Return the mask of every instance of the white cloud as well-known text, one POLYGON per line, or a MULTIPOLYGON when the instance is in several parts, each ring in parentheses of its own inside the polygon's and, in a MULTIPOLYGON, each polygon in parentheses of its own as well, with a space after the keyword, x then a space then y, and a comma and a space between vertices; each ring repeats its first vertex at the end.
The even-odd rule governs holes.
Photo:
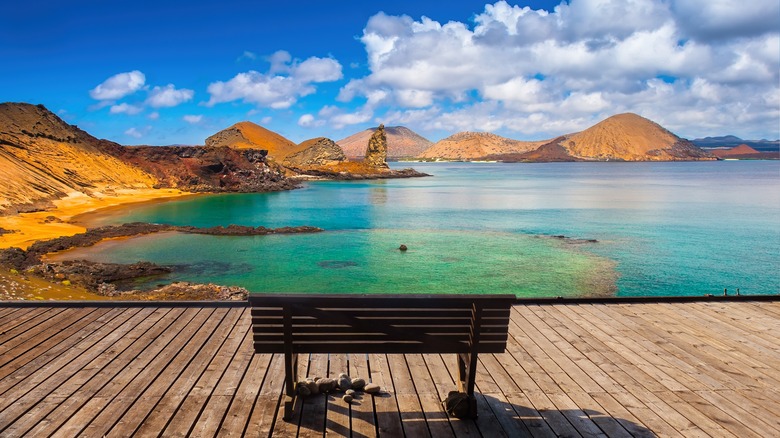
POLYGON ((132 127, 123 132, 126 135, 138 139, 143 137, 147 134, 153 129, 150 125, 145 127, 141 128, 132 127))
POLYGON ((293 62, 288 52, 280 51, 270 56, 271 67, 268 73, 262 73, 255 71, 251 71, 240 73, 228 81, 219 81, 209 84, 207 90, 210 94, 210 98, 206 105, 211 107, 215 104, 240 100, 260 106, 278 109, 290 108, 299 98, 315 93, 316 89, 313 84, 323 82, 331 82, 342 78, 342 67, 335 59, 311 57, 301 62, 293 62))
POLYGON ((294 66, 291 75, 297 80, 303 82, 330 82, 338 80, 342 78, 342 66, 335 60, 331 58, 325 58, 311 57, 306 60, 294 66))
POLYGON ((320 119, 316 119, 312 114, 303 114, 298 120, 298 125, 302 127, 308 128, 319 127, 324 126, 325 121, 320 119))
POLYGON ((98 100, 115 100, 134 93, 142 88, 145 83, 145 75, 137 70, 129 72, 120 73, 110 77, 90 91, 89 93, 92 98, 98 100))
POLYGON ((141 106, 129 104, 125 103, 115 105, 111 106, 109 110, 110 114, 122 114, 122 113, 130 115, 134 115, 139 113, 143 111, 143 107, 141 106))
POLYGON ((253 52, 249 51, 244 51, 241 56, 237 57, 237 61, 241 61, 245 59, 252 61, 256 59, 257 59, 257 55, 253 52))
POLYGON ((202 121, 203 117, 203 115, 185 115, 181 118, 186 122, 192 124, 196 124, 202 121))
POLYGON ((187 89, 176 89, 173 84, 169 84, 164 87, 156 86, 150 90, 145 103, 154 108, 167 107, 173 107, 192 99, 195 91, 187 89))
POLYGON ((158 120, 160 116, 159 112, 155 111, 148 115, 148 118, 151 120, 158 120))
POLYGON ((341 88, 337 100, 347 102, 364 97, 367 103, 352 112, 337 111, 330 115, 329 122, 342 125, 362 122, 373 117, 415 121, 427 129, 505 129, 533 136, 563 134, 619 112, 634 111, 669 127, 695 133, 711 128, 721 132, 735 128, 764 132, 777 138, 780 109, 774 103, 780 87, 780 4, 775 0, 762 0, 743 5, 727 0, 570 0, 549 11, 513 6, 503 1, 486 5, 484 11, 475 16, 473 25, 457 22, 440 23, 425 17, 391 16, 379 12, 367 21, 361 40, 365 47, 370 73, 363 78, 354 78, 341 88), (734 122, 738 120, 751 120, 751 129, 734 122))

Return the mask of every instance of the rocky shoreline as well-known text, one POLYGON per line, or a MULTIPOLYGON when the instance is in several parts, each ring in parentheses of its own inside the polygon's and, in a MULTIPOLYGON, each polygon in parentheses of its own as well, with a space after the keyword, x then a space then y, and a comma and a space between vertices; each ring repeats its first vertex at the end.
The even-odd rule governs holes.
POLYGON ((273 228, 234 225, 203 228, 195 227, 135 222, 114 226, 107 226, 91 229, 79 234, 37 242, 25 250, 14 247, 0 251, 0 266, 20 275, 36 277, 66 286, 77 285, 101 296, 134 299, 238 300, 246 298, 247 292, 245 288, 185 283, 175 283, 149 291, 129 290, 120 290, 119 285, 138 279, 163 275, 173 272, 174 267, 157 265, 148 261, 130 264, 101 263, 84 260, 53 262, 44 261, 45 255, 78 247, 88 247, 106 239, 131 237, 163 232, 177 232, 221 236, 255 236, 275 234, 321 233, 322 229, 308 226, 273 228))

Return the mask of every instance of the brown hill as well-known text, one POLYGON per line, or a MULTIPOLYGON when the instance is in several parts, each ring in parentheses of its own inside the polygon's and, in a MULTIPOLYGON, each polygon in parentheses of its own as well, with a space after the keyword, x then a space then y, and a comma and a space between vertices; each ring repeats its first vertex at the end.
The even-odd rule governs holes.
POLYGON ((288 139, 276 133, 251 122, 245 121, 235 124, 207 138, 205 142, 207 147, 224 146, 239 149, 254 149, 267 150, 269 158, 278 162, 282 161, 289 155, 298 152, 303 149, 288 139))
POLYGON ((104 152, 107 142, 95 138, 74 126, 69 125, 41 105, 36 106, 24 103, 0 103, 0 166, 3 170, 3 181, 0 187, 0 212, 9 213, 38 210, 48 205, 51 200, 58 199, 77 192, 91 195, 124 188, 150 188, 158 182, 153 176, 104 152))
POLYGON ((538 141, 532 142, 513 140, 490 133, 480 132, 461 132, 441 140, 417 156, 418 158, 427 159, 458 160, 481 160, 493 155, 508 154, 520 154, 534 150, 549 141, 538 141))
POLYGON ((625 113, 610 117, 587 129, 578 133, 567 135, 565 140, 559 143, 574 157, 587 160, 606 161, 612 160, 629 161, 670 161, 685 160, 714 159, 711 155, 696 146, 692 143, 675 135, 654 122, 633 113, 625 113))
POLYGON ((711 153, 717 157, 722 158, 728 158, 740 156, 751 155, 758 155, 762 153, 749 146, 745 144, 741 144, 737 146, 729 149, 721 149, 711 150, 711 153))
MULTIPOLYGON (((387 158, 393 159, 413 157, 417 156, 433 144, 432 142, 409 129, 402 126, 396 126, 392 127, 384 127, 387 140, 388 150, 387 158)), ((350 158, 364 158, 366 151, 368 142, 371 137, 377 128, 370 128, 335 142, 343 149, 346 156, 350 158)))

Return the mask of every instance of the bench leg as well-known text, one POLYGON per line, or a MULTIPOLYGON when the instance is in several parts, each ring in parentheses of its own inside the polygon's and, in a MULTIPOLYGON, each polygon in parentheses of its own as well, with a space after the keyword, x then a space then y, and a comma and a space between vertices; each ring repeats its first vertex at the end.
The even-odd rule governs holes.
POLYGON ((298 355, 288 352, 285 355, 285 388, 284 411, 284 420, 288 420, 292 418, 294 405, 296 396, 296 391, 295 384, 297 381, 298 355))
POLYGON ((476 419, 478 415, 476 399, 474 395, 476 369, 477 361, 477 354, 472 354, 462 353, 457 355, 458 359, 458 376, 459 380, 458 385, 458 390, 463 393, 466 393, 469 397, 470 417, 476 419))

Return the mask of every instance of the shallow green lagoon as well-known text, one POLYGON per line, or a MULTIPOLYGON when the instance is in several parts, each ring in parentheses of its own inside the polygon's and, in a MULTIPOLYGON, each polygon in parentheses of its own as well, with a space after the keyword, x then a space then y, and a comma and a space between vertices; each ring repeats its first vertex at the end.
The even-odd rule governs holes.
POLYGON ((110 218, 111 222, 143 221, 206 226, 235 224, 268 226, 309 225, 323 227, 326 232, 309 235, 250 237, 226 237, 168 234, 107 243, 68 255, 105 261, 126 262, 145 260, 178 266, 175 275, 145 284, 184 280, 245 286, 254 291, 293 292, 404 292, 514 293, 519 296, 632 295, 702 295, 739 287, 743 293, 779 293, 780 279, 780 162, 710 162, 706 163, 575 163, 519 164, 414 163, 414 168, 435 175, 429 178, 368 182, 312 182, 302 189, 284 193, 216 195, 136 207, 110 218), (410 248, 405 254, 396 249, 402 242, 410 248), (597 239, 597 243, 582 242, 575 239, 597 239), (556 239, 553 235, 564 235, 573 239, 556 239))

